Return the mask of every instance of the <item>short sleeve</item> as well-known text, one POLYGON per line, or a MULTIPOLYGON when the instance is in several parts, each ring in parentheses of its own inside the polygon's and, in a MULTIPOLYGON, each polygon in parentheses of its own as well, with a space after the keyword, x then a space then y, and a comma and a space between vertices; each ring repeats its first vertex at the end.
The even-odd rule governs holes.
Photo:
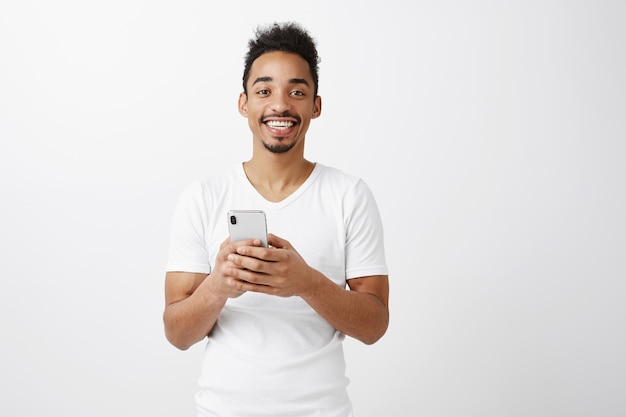
POLYGON ((388 270, 385 257, 383 226, 378 208, 372 192, 363 180, 358 180, 355 185, 347 195, 344 202, 344 212, 346 228, 346 279, 375 275, 388 275, 388 270))

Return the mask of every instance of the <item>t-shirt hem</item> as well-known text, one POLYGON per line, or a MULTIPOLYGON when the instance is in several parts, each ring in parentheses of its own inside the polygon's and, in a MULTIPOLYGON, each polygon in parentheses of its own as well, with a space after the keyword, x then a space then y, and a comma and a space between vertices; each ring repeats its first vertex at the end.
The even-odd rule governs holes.
POLYGON ((198 273, 202 273, 211 274, 211 267, 206 265, 199 264, 183 263, 168 263, 166 266, 166 272, 183 272, 198 273))
POLYGON ((388 268, 385 266, 381 266, 379 267, 371 267, 359 269, 353 269, 346 271, 346 279, 350 279, 378 275, 388 275, 388 268))

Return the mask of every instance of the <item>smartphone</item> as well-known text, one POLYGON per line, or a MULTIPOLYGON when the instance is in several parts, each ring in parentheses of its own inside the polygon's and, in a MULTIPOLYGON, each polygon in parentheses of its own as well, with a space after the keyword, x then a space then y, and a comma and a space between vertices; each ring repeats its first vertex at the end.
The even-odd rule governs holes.
POLYGON ((260 239, 262 247, 268 247, 266 217, 264 211, 260 210, 230 210, 228 213, 228 225, 231 243, 232 242, 249 239, 260 239))

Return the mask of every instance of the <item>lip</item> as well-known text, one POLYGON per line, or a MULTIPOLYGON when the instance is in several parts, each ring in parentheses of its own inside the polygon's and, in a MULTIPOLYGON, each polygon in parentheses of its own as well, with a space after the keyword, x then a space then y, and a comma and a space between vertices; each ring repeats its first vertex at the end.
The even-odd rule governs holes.
POLYGON ((278 138, 283 138, 288 136, 292 134, 297 128, 300 122, 300 118, 296 116, 292 115, 270 115, 262 118, 261 122, 265 127, 271 136, 278 138))
POLYGON ((272 121, 281 122, 291 122, 295 125, 300 123, 301 121, 300 117, 292 114, 285 113, 283 114, 276 114, 264 116, 261 118, 261 122, 265 124, 272 121))
POLYGON ((270 128, 279 129, 288 129, 296 125, 297 123, 291 120, 267 120, 267 121, 263 123, 270 128))
POLYGON ((277 137, 284 137, 288 136, 296 129, 297 123, 293 123, 292 125, 288 126, 274 126, 270 125, 266 122, 265 121, 264 125, 267 130, 272 136, 277 137))

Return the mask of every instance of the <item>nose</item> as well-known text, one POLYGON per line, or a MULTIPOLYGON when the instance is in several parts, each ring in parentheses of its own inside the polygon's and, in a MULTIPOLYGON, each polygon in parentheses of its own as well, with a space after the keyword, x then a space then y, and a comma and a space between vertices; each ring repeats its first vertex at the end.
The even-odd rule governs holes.
POLYGON ((291 106, 289 95, 284 93, 280 93, 272 95, 272 99, 271 108, 273 112, 282 113, 289 110, 291 106))

